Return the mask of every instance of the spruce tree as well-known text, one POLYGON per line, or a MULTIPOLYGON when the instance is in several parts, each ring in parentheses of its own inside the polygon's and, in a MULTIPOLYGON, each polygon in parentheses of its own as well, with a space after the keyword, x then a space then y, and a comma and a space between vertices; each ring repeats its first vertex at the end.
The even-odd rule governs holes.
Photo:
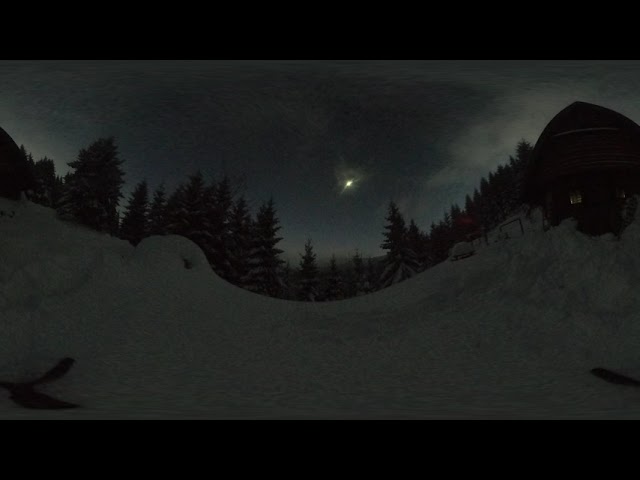
POLYGON ((420 269, 414 253, 409 247, 407 240, 407 231, 404 219, 398 208, 394 202, 390 202, 388 212, 386 219, 389 223, 383 228, 387 229, 384 233, 385 241, 381 244, 381 248, 387 251, 384 264, 384 268, 380 280, 380 284, 383 288, 402 281, 413 276, 420 269))
POLYGON ((60 197, 56 207, 56 211, 58 216, 63 219, 67 220, 71 220, 74 218, 72 208, 71 209, 70 197, 71 172, 67 172, 62 179, 62 187, 60 193, 60 197))
POLYGON ((330 260, 329 270, 327 274, 324 296, 324 300, 343 300, 346 296, 344 278, 337 264, 335 253, 330 260))
POLYGON ((51 204, 50 206, 57 209, 60 203, 63 194, 64 188, 64 184, 63 177, 56 175, 51 191, 51 204))
POLYGON ((162 183, 154 192, 153 199, 149 211, 148 219, 149 221, 149 235, 164 235, 166 232, 166 206, 167 202, 165 196, 166 195, 164 186, 162 183))
POLYGON ((432 260, 432 264, 429 266, 433 266, 443 260, 440 254, 441 249, 440 232, 438 226, 432 221, 430 228, 428 236, 429 240, 428 247, 429 254, 432 260))
POLYGON ((316 301, 318 298, 319 273, 316 261, 316 255, 313 251, 312 240, 308 239, 304 246, 305 250, 305 254, 301 254, 299 273, 299 282, 298 299, 305 301, 316 301))
POLYGON ((422 271, 426 268, 427 258, 423 235, 412 218, 408 227, 406 237, 407 247, 413 255, 416 261, 417 271, 422 271))
POLYGON ((230 251, 233 247, 230 229, 230 218, 232 211, 233 203, 233 199, 229 177, 224 176, 219 182, 210 189, 211 201, 209 207, 209 217, 211 224, 211 262, 212 266, 218 275, 225 279, 230 280, 233 274, 230 256, 230 251))
POLYGON ((368 288, 368 292, 372 292, 379 289, 379 276, 378 269, 376 265, 370 256, 367 261, 366 275, 368 288))
POLYGON ((352 265, 350 279, 349 296, 361 296, 371 291, 371 286, 368 278, 363 259, 360 253, 357 249, 351 260, 352 265))
POLYGON ((518 143, 516 147, 516 159, 517 163, 524 164, 526 165, 529 161, 531 154, 533 151, 533 147, 527 140, 521 139, 518 143))
POLYGON ((148 187, 145 180, 137 184, 131 196, 121 223, 120 232, 120 238, 127 240, 134 246, 138 244, 143 238, 147 237, 149 233, 148 218, 149 203, 148 198, 148 187))
POLYGON ((69 217, 96 230, 116 234, 118 229, 118 214, 117 207, 122 196, 121 191, 124 173, 121 168, 123 161, 119 158, 117 148, 113 137, 97 139, 88 148, 80 150, 77 160, 68 163, 74 170, 67 178, 65 182, 64 206, 62 210, 69 217))
POLYGON ((295 293, 293 273, 291 269, 290 262, 288 261, 281 267, 282 291, 280 297, 284 299, 291 300, 295 299, 295 293))
POLYGON ((50 207, 54 206, 54 200, 56 184, 56 180, 55 165, 53 160, 46 157, 44 157, 33 164, 34 186, 30 196, 31 201, 38 204, 50 207))
POLYGON ((22 159, 25 163, 28 163, 30 155, 31 154, 27 151, 25 146, 23 145, 25 144, 21 144, 19 148, 20 152, 20 155, 22 159))
POLYGON ((240 286, 244 286, 244 281, 249 270, 249 255, 251 247, 251 241, 252 223, 250 214, 245 198, 241 197, 233 204, 229 220, 229 242, 227 252, 229 263, 229 281, 234 284, 240 286))
POLYGON ((249 254, 249 270, 243 282, 250 291, 274 297, 282 296, 283 285, 281 277, 281 265, 285 262, 278 257, 283 252, 275 246, 283 239, 277 236, 277 232, 281 229, 276 214, 274 202, 272 198, 261 206, 252 225, 251 242, 251 248, 249 254))
POLYGON ((475 209, 473 201, 470 195, 467 194, 465 197, 465 203, 464 212, 467 217, 472 221, 474 219, 475 209))
POLYGON ((516 157, 514 163, 514 174, 513 174, 516 192, 516 196, 519 204, 523 204, 525 201, 525 180, 528 172, 531 166, 530 161, 531 155, 533 151, 533 147, 530 143, 523 139, 518 144, 516 148, 516 157))
POLYGON ((201 172, 190 176, 187 183, 179 186, 167 201, 166 216, 166 231, 170 234, 181 235, 191 240, 200 247, 211 263, 211 230, 207 206, 207 192, 201 172))

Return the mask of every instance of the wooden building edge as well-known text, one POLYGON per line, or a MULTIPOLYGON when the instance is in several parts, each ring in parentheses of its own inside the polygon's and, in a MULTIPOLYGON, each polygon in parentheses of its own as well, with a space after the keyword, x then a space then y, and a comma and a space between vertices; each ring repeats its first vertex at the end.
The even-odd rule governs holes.
POLYGON ((0 126, 0 197, 3 197, 15 200, 19 200, 23 192, 33 187, 34 181, 32 172, 26 159, 15 142, 4 129, 0 126))
POLYGON ((592 235, 598 235, 610 232, 619 234, 625 223, 623 213, 625 204, 631 196, 640 194, 640 126, 619 113, 601 106, 582 102, 575 102, 558 113, 543 130, 531 154, 525 184, 525 199, 529 204, 542 207, 548 225, 556 226, 563 220, 572 217, 577 220, 579 230, 592 235))

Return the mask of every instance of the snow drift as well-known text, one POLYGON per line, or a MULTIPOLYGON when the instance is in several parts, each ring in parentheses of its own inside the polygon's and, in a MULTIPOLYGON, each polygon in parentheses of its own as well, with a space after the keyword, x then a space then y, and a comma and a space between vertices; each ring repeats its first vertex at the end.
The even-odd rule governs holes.
POLYGON ((263 297, 232 286, 211 272, 199 247, 183 237, 150 237, 134 248, 126 242, 57 220, 52 210, 34 204, 0 199, 0 210, 16 211, 14 218, 0 217, 0 380, 15 381, 40 374, 66 355, 77 359, 68 375, 45 388, 47 393, 85 407, 71 412, 28 411, 0 395, 0 418, 618 418, 640 418, 640 391, 606 383, 588 373, 592 367, 604 366, 629 375, 640 376, 640 294, 640 259, 636 251, 640 236, 639 222, 630 225, 619 240, 610 235, 594 238, 579 234, 570 220, 543 234, 536 218, 526 225, 525 235, 478 248, 476 255, 459 262, 445 262, 411 279, 370 295, 329 303, 301 303, 263 297))

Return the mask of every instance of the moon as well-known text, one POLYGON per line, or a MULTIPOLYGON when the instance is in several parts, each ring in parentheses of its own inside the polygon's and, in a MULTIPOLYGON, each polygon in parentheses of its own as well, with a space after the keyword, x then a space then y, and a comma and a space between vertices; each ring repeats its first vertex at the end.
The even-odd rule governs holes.
POLYGON ((341 193, 343 193, 348 189, 353 187, 354 185, 355 180, 353 179, 347 179, 345 182, 342 190, 341 193))
POLYGON ((337 195, 350 195, 356 192, 358 192, 363 183, 366 178, 366 176, 360 168, 349 167, 343 164, 336 165, 334 170, 335 178, 335 182, 333 188, 337 195))

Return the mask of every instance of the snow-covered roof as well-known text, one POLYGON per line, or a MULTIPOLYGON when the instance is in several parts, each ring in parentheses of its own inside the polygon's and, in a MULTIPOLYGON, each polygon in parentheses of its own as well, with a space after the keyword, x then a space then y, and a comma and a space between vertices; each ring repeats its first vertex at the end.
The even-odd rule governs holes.
POLYGON ((595 128, 588 128, 574 129, 567 131, 554 134, 553 137, 557 137, 570 134, 581 133, 585 132, 604 131, 615 131, 619 130, 619 128, 611 127, 597 127, 595 128))
POLYGON ((565 132, 578 130, 587 131, 593 129, 609 128, 626 130, 639 128, 637 124, 625 116, 611 109, 590 103, 577 101, 569 105, 559 112, 549 123, 544 130, 544 136, 553 136, 565 132))

